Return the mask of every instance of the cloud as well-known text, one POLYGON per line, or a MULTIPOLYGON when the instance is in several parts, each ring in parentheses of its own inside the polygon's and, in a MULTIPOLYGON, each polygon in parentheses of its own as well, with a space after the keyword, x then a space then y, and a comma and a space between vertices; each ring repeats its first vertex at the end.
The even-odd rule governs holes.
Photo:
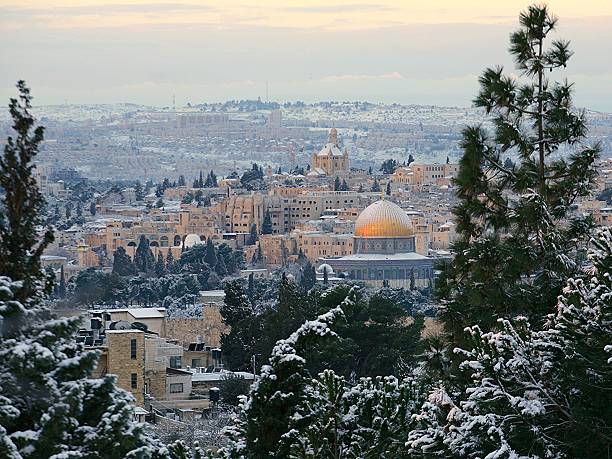
POLYGON ((395 71, 389 73, 378 75, 357 75, 353 74, 333 75, 326 76, 319 79, 319 81, 326 81, 330 82, 335 81, 347 81, 380 80, 396 80, 403 79, 403 76, 399 72, 395 71))
POLYGON ((124 4, 106 3, 108 4, 91 5, 69 6, 38 8, 18 7, 14 6, 0 7, 0 15, 5 19, 11 18, 16 19, 33 18, 41 16, 74 16, 97 15, 109 15, 139 13, 161 13, 195 11, 213 11, 217 10, 213 6, 181 3, 156 3, 134 4, 124 4))
POLYGON ((314 13, 318 14, 325 13, 345 13, 371 11, 388 11, 397 10, 397 8, 388 5, 372 4, 343 4, 339 5, 306 6, 285 7, 280 9, 287 12, 306 13, 314 13))

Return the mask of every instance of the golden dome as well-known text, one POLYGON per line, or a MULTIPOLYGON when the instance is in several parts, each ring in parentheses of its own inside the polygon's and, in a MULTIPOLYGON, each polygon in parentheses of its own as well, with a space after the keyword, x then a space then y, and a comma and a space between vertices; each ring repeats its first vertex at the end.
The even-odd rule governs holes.
POLYGON ((389 201, 383 199, 375 202, 366 208, 358 217, 355 226, 354 237, 374 237, 408 237, 413 236, 412 226, 410 219, 405 212, 397 205, 389 201))

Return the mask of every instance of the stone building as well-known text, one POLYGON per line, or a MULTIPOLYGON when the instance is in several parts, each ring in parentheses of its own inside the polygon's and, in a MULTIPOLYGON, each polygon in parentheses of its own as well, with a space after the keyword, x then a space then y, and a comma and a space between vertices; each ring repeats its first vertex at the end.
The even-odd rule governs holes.
POLYGON ((450 186, 453 178, 457 175, 459 168, 459 164, 425 164, 413 163, 406 167, 398 167, 390 178, 392 183, 404 188, 412 186, 420 187, 425 186, 450 186))
POLYGON ((131 393, 136 400, 136 404, 140 406, 144 406, 145 383, 144 377, 145 369, 145 356, 144 347, 145 333, 140 330, 106 330, 107 347, 106 368, 100 368, 104 374, 113 374, 117 376, 117 385, 121 388, 131 393))
POLYGON ((316 176, 340 176, 349 172, 349 158, 347 150, 341 151, 338 144, 337 135, 337 130, 333 128, 330 130, 328 142, 318 153, 313 153, 311 164, 311 172, 307 175, 316 176))

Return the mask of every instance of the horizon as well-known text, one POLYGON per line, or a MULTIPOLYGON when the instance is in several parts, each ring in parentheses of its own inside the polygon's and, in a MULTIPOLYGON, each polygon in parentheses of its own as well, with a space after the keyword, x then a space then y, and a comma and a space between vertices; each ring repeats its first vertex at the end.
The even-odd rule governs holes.
MULTIPOLYGON (((511 73, 517 73, 507 51, 509 34, 518 24, 518 14, 531 2, 515 1, 493 4, 477 0, 460 3, 442 1, 426 6, 391 0, 363 2, 245 1, 238 4, 216 1, 196 2, 189 0, 179 2, 143 1, 60 0, 52 2, 32 1, 26 7, 0 1, 0 28, 6 37, 0 45, 0 54, 12 66, 0 76, 0 97, 7 99, 14 94, 14 83, 24 78, 32 88, 37 105, 128 103, 151 106, 172 106, 173 95, 178 106, 246 99, 316 102, 327 100, 367 100, 373 103, 469 107, 478 87, 478 77, 487 66, 503 65, 511 73)), ((594 0, 579 3, 563 0, 548 3, 559 22, 553 38, 569 39, 574 53, 567 71, 556 76, 575 82, 575 104, 595 111, 612 112, 612 99, 606 89, 612 86, 612 61, 600 57, 612 54, 612 3, 594 0)))

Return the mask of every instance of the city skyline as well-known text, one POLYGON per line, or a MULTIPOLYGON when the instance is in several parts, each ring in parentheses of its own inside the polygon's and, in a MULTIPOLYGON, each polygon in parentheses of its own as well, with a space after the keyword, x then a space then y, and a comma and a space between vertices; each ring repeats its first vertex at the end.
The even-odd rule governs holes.
MULTIPOLYGON (((128 102, 169 107, 175 95, 177 106, 205 102, 266 97, 266 85, 271 101, 302 100, 309 102, 324 100, 367 100, 372 102, 469 106, 477 87, 477 79, 484 66, 502 64, 508 68, 514 65, 506 56, 508 34, 517 25, 516 12, 529 2, 517 1, 490 4, 479 1, 461 2, 461 6, 447 1, 421 7, 412 2, 252 2, 167 2, 33 1, 26 7, 0 2, 0 29, 7 38, 0 45, 0 55, 11 64, 0 80, 0 97, 10 97, 16 80, 23 77, 36 91, 38 104, 128 102)), ((576 53, 566 77, 576 83, 575 104, 597 110, 612 111, 612 100, 605 90, 612 82, 612 62, 601 57, 612 54, 612 5, 602 1, 572 2, 549 2, 560 19, 557 35, 570 40, 576 53)))

